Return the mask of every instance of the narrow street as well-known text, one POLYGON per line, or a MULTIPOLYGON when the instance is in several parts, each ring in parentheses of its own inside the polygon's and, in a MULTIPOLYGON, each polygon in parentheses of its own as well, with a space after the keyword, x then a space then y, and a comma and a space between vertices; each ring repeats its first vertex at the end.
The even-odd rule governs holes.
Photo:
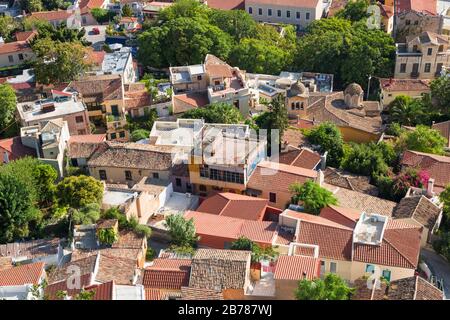
POLYGON ((421 255, 433 274, 438 278, 443 279, 443 282, 446 299, 450 299, 450 264, 442 257, 432 250, 424 248, 421 252, 421 255))

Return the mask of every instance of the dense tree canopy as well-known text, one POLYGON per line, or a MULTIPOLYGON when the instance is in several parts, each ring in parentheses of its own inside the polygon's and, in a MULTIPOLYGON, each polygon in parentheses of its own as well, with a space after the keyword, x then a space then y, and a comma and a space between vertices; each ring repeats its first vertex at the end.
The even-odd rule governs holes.
POLYGON ((424 123, 425 113, 423 103, 421 99, 415 99, 408 96, 403 95, 399 95, 390 103, 388 108, 389 112, 389 121, 399 123, 400 125, 413 126, 424 123))
POLYGON ((432 103, 436 106, 438 111, 447 116, 450 117, 450 76, 446 75, 447 76, 442 76, 432 81, 430 85, 431 91, 432 103))
POLYGON ((319 150, 321 153, 328 152, 327 157, 327 162, 329 166, 339 167, 344 152, 343 149, 343 139, 341 134, 339 130, 335 124, 326 122, 304 133, 310 143, 314 145, 318 145, 320 149, 319 150))
POLYGON ((317 215, 320 213, 321 209, 329 205, 337 205, 337 200, 331 192, 322 187, 318 184, 309 180, 302 184, 295 183, 289 186, 289 190, 292 194, 292 204, 302 204, 306 212, 317 215))
POLYGON ((367 9, 371 1, 367 0, 357 0, 355 1, 349 1, 343 9, 337 12, 336 17, 337 17, 349 20, 355 22, 359 21, 368 17, 367 9))
POLYGON ((5 128, 8 124, 9 125, 14 118, 14 114, 16 109, 17 98, 14 89, 8 84, 0 84, 0 130, 5 128))
POLYGON ((168 216, 165 222, 168 228, 171 239, 171 243, 176 246, 181 247, 193 247, 196 243, 198 239, 196 232, 194 223, 193 219, 186 220, 182 215, 177 214, 173 214, 168 216))
POLYGON ((81 208, 92 203, 100 204, 103 197, 103 184, 94 178, 89 176, 79 175, 81 176, 72 176, 64 178, 61 182, 59 182, 56 188, 56 193, 60 206, 68 206, 76 209, 81 208))
POLYGON ((14 19, 10 16, 6 15, 2 16, 0 16, 0 35, 3 39, 6 42, 15 40, 13 38, 13 33, 19 29, 20 28, 20 24, 14 19))
POLYGON ((422 125, 418 125, 415 129, 411 131, 407 130, 403 131, 398 140, 396 146, 397 150, 402 151, 407 149, 421 152, 437 154, 444 154, 444 148, 447 144, 447 139, 442 136, 439 131, 430 128, 422 125))
POLYGON ((235 124, 239 123, 243 121, 243 117, 239 110, 231 104, 225 103, 214 103, 206 107, 200 108, 192 109, 186 112, 182 116, 182 118, 191 119, 203 119, 207 123, 214 123, 235 124))
POLYGON ((300 280, 297 289, 295 293, 297 300, 349 300, 351 295, 354 290, 348 286, 346 282, 336 274, 328 273, 324 279, 306 280, 300 280))

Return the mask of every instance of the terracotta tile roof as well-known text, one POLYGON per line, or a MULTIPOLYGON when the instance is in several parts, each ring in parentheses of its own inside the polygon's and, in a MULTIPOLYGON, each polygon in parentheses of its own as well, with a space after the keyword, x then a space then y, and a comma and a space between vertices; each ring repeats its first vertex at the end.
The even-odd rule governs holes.
POLYGON ((29 284, 37 285, 42 277, 45 275, 44 262, 35 262, 37 263, 26 264, 3 270, 0 270, 0 287, 5 286, 19 286, 29 284))
POLYGON ((69 10, 57 10, 53 11, 48 11, 32 12, 30 15, 29 19, 36 19, 50 21, 54 21, 65 20, 72 16, 74 13, 69 10))
POLYGON ((370 263, 374 263, 382 265, 414 269, 417 267, 420 251, 421 229, 416 226, 404 224, 400 225, 392 220, 389 220, 385 230, 381 246, 368 245, 357 243, 354 244, 353 255, 353 260, 370 263))
POLYGON ((86 58, 88 62, 96 66, 101 66, 104 60, 106 52, 104 51, 100 51, 88 50, 87 57, 88 58, 86 58))
POLYGON ((301 220, 299 229, 297 232, 296 242, 317 245, 319 246, 319 256, 325 258, 343 260, 351 260, 352 252, 352 244, 353 230, 349 228, 320 217, 311 218, 311 216, 309 219, 301 220))
POLYGON ((183 286, 187 286, 189 283, 189 279, 191 267, 191 260, 187 259, 155 259, 152 265, 144 270, 143 284, 146 288, 171 289, 179 289, 183 286))
POLYGON ((442 122, 432 124, 431 128, 439 131, 443 137, 447 139, 447 146, 450 147, 450 120, 442 122))
POLYGON ((125 106, 126 110, 127 110, 149 106, 151 105, 151 97, 147 90, 142 90, 138 91, 129 91, 125 92, 125 106))
POLYGON ((178 94, 173 96, 173 99, 182 101, 183 102, 193 107, 201 107, 205 106, 209 104, 209 100, 207 95, 203 93, 188 93, 186 94, 178 94))
POLYGON ((58 248, 60 243, 60 239, 56 238, 52 239, 44 239, 34 240, 22 242, 17 242, 0 245, 0 257, 18 257, 25 256, 29 259, 31 259, 57 254, 58 252, 58 248))
POLYGON ((104 4, 105 0, 81 0, 79 4, 79 8, 82 9, 86 8, 90 9, 97 8, 101 8, 104 4))
POLYGON ((73 142, 80 142, 93 143, 97 143, 102 142, 106 140, 106 134, 88 134, 86 135, 74 135, 69 138, 69 144, 73 142))
POLYGON ((83 101, 89 103, 94 102, 103 103, 103 101, 112 100, 119 100, 123 99, 123 94, 122 81, 120 75, 102 75, 100 76, 88 76, 81 79, 77 81, 73 81, 67 86, 74 90, 82 95, 83 101))
POLYGON ((303 134, 302 134, 300 130, 297 130, 290 128, 283 133, 282 141, 284 142, 286 141, 290 145, 297 147, 301 146, 307 143, 307 141, 303 134))
POLYGON ((382 282, 377 279, 377 284, 373 280, 369 280, 372 282, 372 288, 368 287, 368 279, 359 278, 354 281, 353 286, 355 290, 351 297, 352 300, 388 300, 386 293, 387 293, 387 284, 384 282, 382 282))
POLYGON ((249 4, 253 4, 258 5, 258 4, 263 5, 284 6, 288 7, 301 8, 316 8, 318 5, 320 0, 304 0, 300 1, 296 0, 252 0, 247 2, 249 2, 249 4))
POLYGON ((290 165, 298 167, 300 167, 313 170, 321 161, 321 157, 318 153, 308 149, 304 148, 302 148, 300 153, 299 154, 290 165))
POLYGON ((302 280, 300 279, 312 280, 319 276, 320 270, 320 260, 316 258, 312 257, 302 256, 294 256, 280 255, 276 263, 275 271, 274 275, 274 279, 279 280, 302 280))
POLYGON ((378 188, 370 183, 370 177, 366 176, 358 175, 350 173, 337 169, 330 167, 328 167, 323 171, 324 175, 324 182, 331 185, 344 188, 374 196, 378 196, 378 188))
POLYGON ((245 1, 243 0, 230 0, 226 1, 220 0, 208 0, 207 3, 208 7, 215 9, 226 10, 237 10, 235 9, 245 10, 245 1))
POLYGON ((141 235, 131 230, 123 230, 119 232, 119 237, 118 241, 113 244, 111 248, 135 249, 142 249, 145 243, 146 239, 145 235, 141 235))
POLYGON ((412 277, 405 278, 398 280, 392 281, 388 289, 387 298, 390 300, 443 300, 444 296, 443 292, 434 286, 426 280, 418 276, 414 276, 412 277))
POLYGON ((119 257, 115 257, 105 254, 101 251, 100 255, 98 271, 96 275, 96 281, 103 282, 107 282, 113 280, 117 284, 128 285, 133 284, 133 280, 137 270, 137 265, 136 260, 125 258, 119 257))
POLYGON ((67 151, 67 155, 69 158, 76 159, 82 158, 89 159, 95 151, 99 148, 102 143, 94 142, 70 142, 69 140, 67 151))
POLYGON ((30 46, 27 41, 14 41, 16 42, 12 42, 1 44, 0 45, 0 54, 14 53, 21 52, 32 52, 32 50, 30 46))
POLYGON ((322 186, 332 192, 338 201, 338 206, 355 209, 361 211, 365 211, 369 213, 377 213, 382 215, 391 216, 393 213, 398 203, 391 201, 383 199, 359 192, 343 188, 337 187, 324 183, 322 186))
POLYGON ((450 181, 450 157, 429 154, 410 150, 406 150, 403 154, 401 161, 401 164, 405 166, 417 168, 422 169, 427 171, 431 178, 435 179, 435 186, 443 189, 450 181))
POLYGON ((154 148, 150 145, 141 145, 134 143, 123 143, 105 142, 105 149, 97 149, 88 162, 88 167, 106 167, 129 168, 154 170, 163 171, 170 169, 172 164, 172 158, 170 153, 164 152, 160 152, 158 148, 154 148))
POLYGON ((430 80, 416 79, 393 79, 381 78, 380 83, 381 89, 388 92, 405 91, 417 91, 421 93, 430 91, 430 80))
POLYGON ((354 128, 366 132, 376 134, 381 134, 382 128, 382 121, 380 116, 371 117, 367 116, 364 109, 361 110, 357 109, 347 109, 344 100, 344 92, 334 92, 322 98, 311 105, 307 109, 307 118, 318 123, 329 121, 339 126, 354 128))
POLYGON ((210 78, 231 78, 232 76, 232 72, 230 67, 226 65, 214 64, 207 64, 206 67, 206 71, 210 78))
POLYGON ((283 151, 279 153, 279 156, 278 161, 283 164, 290 165, 298 156, 302 151, 301 149, 292 146, 288 146, 288 150, 283 151))
POLYGON ((80 280, 80 288, 73 288, 71 281, 66 279, 56 282, 46 286, 44 292, 46 296, 47 296, 49 300, 60 300, 57 296, 58 291, 66 291, 68 296, 72 297, 76 295, 81 292, 81 289, 85 287, 90 285, 92 281, 92 276, 89 272, 88 274, 81 275, 80 280), (69 289, 69 283, 71 284, 69 289))
POLYGON ((198 249, 195 254, 192 261, 191 274, 189 284, 190 287, 220 291, 224 289, 243 289, 248 281, 247 276, 249 272, 251 253, 250 251, 227 250, 207 249, 198 249))
POLYGON ((51 284, 67 279, 67 275, 70 274, 69 267, 76 266, 80 268, 80 274, 82 275, 86 274, 90 274, 94 272, 96 264, 97 256, 93 256, 87 257, 80 259, 74 261, 72 256, 72 261, 48 273, 48 283, 51 284))
POLYGON ((308 180, 314 180, 317 176, 317 172, 313 170, 282 164, 276 164, 266 161, 264 161, 259 163, 257 167, 252 174, 248 182, 248 188, 259 190, 271 190, 281 192, 288 192, 288 189, 291 184, 296 182, 303 183, 308 180))
POLYGON ((158 289, 149 288, 145 288, 145 296, 146 300, 162 300, 162 294, 160 290, 158 289))
POLYGON ((219 193, 204 200, 197 209, 196 211, 225 216, 257 221, 262 220, 266 211, 268 201, 269 200, 231 193, 219 193))
POLYGON ((28 41, 32 39, 32 37, 36 36, 37 35, 37 31, 33 30, 32 31, 16 32, 15 35, 16 41, 28 41))
POLYGON ((110 281, 100 284, 93 285, 85 288, 86 291, 93 291, 95 292, 94 296, 91 300, 113 300, 114 292, 114 281, 110 281))
POLYGON ((264 221, 254 221, 204 213, 192 211, 188 211, 185 215, 186 220, 193 217, 197 235, 206 235, 232 239, 237 239, 242 236, 244 236, 255 242, 270 244, 275 235, 276 227, 276 222, 264 221))
POLYGON ((8 269, 13 267, 13 262, 11 257, 4 257, 0 256, 0 271, 3 270, 8 269))
POLYGON ((411 10, 413 11, 426 13, 429 14, 436 15, 437 13, 437 0, 429 0, 425 1, 421 0, 397 0, 396 3, 396 12, 398 13, 411 10))
POLYGON ((346 226, 350 228, 354 228, 361 215, 362 212, 358 210, 346 208, 331 205, 322 209, 320 213, 320 217, 330 220, 342 225, 346 226))
POLYGON ((4 153, 7 153, 9 162, 27 156, 31 156, 36 157, 36 152, 34 149, 24 146, 21 141, 21 137, 14 137, 0 140, 0 161, 3 162, 5 158, 4 153))
POLYGON ((224 298, 222 292, 220 291, 211 290, 199 288, 183 287, 181 289, 181 300, 224 300, 224 298))
POLYGON ((418 222, 430 230, 433 229, 442 211, 442 209, 437 206, 430 200, 426 196, 420 195, 422 196, 412 196, 403 198, 398 205, 394 213, 394 218, 411 218, 418 222))

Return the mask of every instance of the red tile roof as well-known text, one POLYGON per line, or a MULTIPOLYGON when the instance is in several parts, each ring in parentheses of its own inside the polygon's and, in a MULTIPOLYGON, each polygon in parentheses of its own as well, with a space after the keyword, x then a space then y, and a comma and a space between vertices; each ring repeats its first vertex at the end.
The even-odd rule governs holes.
POLYGON ((430 92, 430 80, 416 79, 393 79, 381 78, 380 81, 380 85, 383 90, 388 92, 405 91, 418 91, 419 93, 424 92, 430 92))
POLYGON ((397 0, 396 3, 396 9, 397 13, 401 13, 400 12, 412 10, 413 11, 436 15, 437 13, 437 0, 397 0))
POLYGON ((37 31, 33 30, 31 31, 17 32, 15 33, 16 41, 27 41, 32 40, 30 39, 36 35, 37 35, 37 31))
POLYGON ((432 126, 432 129, 438 130, 444 138, 446 138, 448 142, 446 146, 450 147, 450 120, 442 122, 438 123, 434 123, 432 126))
POLYGON ((83 275, 80 278, 80 288, 69 288, 68 283, 71 283, 70 280, 65 279, 63 280, 46 286, 45 290, 45 294, 48 298, 50 300, 56 300, 60 299, 57 296, 58 291, 64 291, 66 292, 68 296, 73 297, 82 291, 81 290, 81 289, 91 284, 92 277, 91 273, 83 275))
POLYGON ((436 191, 440 191, 447 185, 450 183, 450 157, 443 156, 425 153, 409 150, 408 150, 403 153, 401 164, 405 166, 417 168, 427 171, 431 178, 435 179, 435 186, 438 187, 436 191))
POLYGON ((274 279, 279 280, 302 280, 300 279, 312 280, 318 277, 320 272, 320 260, 316 258, 312 257, 302 256, 292 256, 282 255, 278 257, 275 268, 274 279))
POLYGON ((246 237, 255 242, 266 244, 271 244, 275 234, 277 222, 263 221, 254 221, 241 219, 205 213, 193 211, 188 211, 185 215, 186 220, 187 219, 193 218, 197 234, 202 235, 216 236, 216 237, 232 239, 237 239, 242 236, 246 237))
POLYGON ((302 1, 296 0, 250 0, 252 1, 248 1, 248 5, 253 4, 257 5, 259 4, 263 5, 282 6, 298 8, 316 8, 319 4, 320 0, 300 0, 302 1))
POLYGON ((146 90, 140 90, 138 91, 126 91, 125 94, 125 106, 126 110, 127 110, 149 106, 151 105, 151 97, 148 91, 146 90))
POLYGON ((202 93, 189 93, 187 94, 178 94, 173 96, 174 99, 179 100, 193 107, 201 107, 205 106, 210 103, 207 95, 202 93))
POLYGON ((182 286, 186 286, 189 284, 189 280, 191 265, 191 260, 185 259, 155 259, 152 266, 146 268, 144 272, 143 283, 147 292, 147 288, 164 289, 181 289, 182 286))
POLYGON ((28 52, 32 52, 32 50, 30 46, 27 41, 14 41, 16 42, 12 42, 1 44, 0 45, 0 54, 14 53, 27 51, 28 52))
POLYGON ((93 285, 85 288, 86 291, 93 291, 95 292, 94 296, 91 300, 113 300, 114 285, 114 281, 108 281, 108 282, 100 284, 93 285))
POLYGON ((357 220, 359 220, 362 212, 359 210, 354 209, 346 208, 330 205, 330 206, 322 209, 320 213, 320 217, 330 220, 353 229, 356 224, 357 220))
POLYGON ((73 12, 66 10, 56 10, 54 11, 46 11, 34 12, 30 14, 30 18, 33 19, 45 20, 50 21, 54 21, 65 20, 69 18, 69 17, 73 15, 73 12))
POLYGON ((158 289, 149 288, 145 288, 145 296, 146 300, 162 300, 162 294, 160 290, 158 289))
POLYGON ((81 0, 79 4, 79 8, 82 9, 86 8, 90 9, 97 8, 101 8, 103 5, 105 1, 106 0, 81 0))
POLYGON ((310 169, 314 169, 321 161, 321 157, 318 153, 308 149, 303 148, 297 157, 290 164, 290 165, 303 168, 310 169))
POLYGON ((296 182, 303 183, 308 180, 314 180, 317 176, 317 172, 313 170, 277 163, 265 161, 260 163, 250 177, 248 184, 249 188, 257 190, 264 190, 278 192, 288 192, 288 189, 291 184, 296 182))
POLYGON ((243 10, 245 9, 245 1, 243 0, 226 0, 228 1, 220 0, 208 0, 207 3, 208 7, 216 9, 225 10, 234 10, 238 9, 243 10))
POLYGON ((19 286, 27 284, 31 284, 35 285, 39 284, 40 279, 45 275, 45 269, 44 271, 45 262, 35 262, 37 263, 26 264, 3 270, 0 271, 0 287, 5 286, 19 286))
POLYGON ((106 141, 106 134, 89 134, 85 135, 76 135, 70 136, 69 140, 69 144, 72 143, 76 142, 81 143, 79 142, 90 143, 99 143, 105 141, 106 141))
POLYGON ((220 193, 204 200, 196 211, 213 214, 251 220, 262 220, 266 211, 268 201, 269 200, 231 193, 220 193))
POLYGON ((15 160, 27 156, 31 156, 36 157, 36 152, 34 149, 24 146, 21 141, 20 136, 11 138, 0 140, 0 162, 4 161, 5 157, 4 153, 7 153, 9 161, 15 160))

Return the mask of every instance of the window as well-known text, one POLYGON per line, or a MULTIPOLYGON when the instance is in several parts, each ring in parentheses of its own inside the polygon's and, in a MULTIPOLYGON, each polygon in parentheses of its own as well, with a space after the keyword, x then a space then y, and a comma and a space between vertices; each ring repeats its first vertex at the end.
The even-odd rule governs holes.
POLYGON ((76 116, 75 119, 76 123, 83 123, 84 121, 84 120, 83 116, 76 116))
POLYGON ((155 172, 153 174, 152 172, 152 177, 155 179, 159 179, 159 173, 155 172))
POLYGON ((428 56, 432 55, 433 49, 432 48, 428 48, 427 53, 427 55, 430 55, 428 56))
POLYGON ((199 185, 199 190, 203 192, 206 192, 206 186, 204 185, 199 185))
POLYGON ((10 56, 9 54, 8 59, 10 63, 14 62, 13 56, 11 54, 10 56))
POLYGON ((202 80, 202 75, 198 75, 197 78, 197 80, 200 80, 198 81, 202 80))
POLYGON ((286 17, 289 18, 290 18, 291 15, 289 10, 287 10, 286 13, 286 17))
POLYGON ((413 45, 413 52, 418 52, 418 46, 417 45, 413 45))
POLYGON ((438 52, 443 52, 444 50, 444 46, 442 45, 440 45, 438 49, 438 52))
POLYGON ((73 166, 77 167, 78 165, 78 160, 76 158, 72 158, 71 161, 72 166, 73 166))
POLYGON ((413 64, 412 73, 417 74, 419 70, 419 64, 417 63, 415 63, 413 64))
POLYGON ((19 61, 20 60, 24 60, 24 58, 23 54, 19 53, 21 54, 18 54, 19 61))
POLYGON ((400 66, 400 73, 405 73, 406 71, 406 63, 402 63, 400 66))
POLYGON ((205 166, 201 166, 199 171, 200 175, 200 177, 209 178, 209 169, 207 165, 203 165, 205 166))
POLYGON ((370 264, 367 264, 366 267, 366 271, 364 272, 369 273, 374 273, 375 271, 375 266, 370 264))
POLYGON ((263 10, 261 9, 263 8, 259 8, 258 10, 258 14, 261 15, 262 15, 263 10))
POLYGON ((299 19, 300 19, 300 12, 296 12, 296 18, 299 19))
POLYGON ((269 201, 273 203, 276 203, 276 193, 274 193, 270 192, 269 195, 269 201))
POLYGON ((405 23, 405 25, 410 25, 411 23, 411 21, 410 20, 406 20, 405 23))
POLYGON ((111 105, 111 111, 112 115, 117 116, 119 115, 118 105, 111 105))
POLYGON ((248 7, 248 13, 252 14, 253 12, 253 8, 252 7, 248 7))
POLYGON ((277 10, 277 16, 280 17, 281 17, 281 10, 277 10))
POLYGON ((300 102, 296 102, 296 110, 300 110, 300 102))
POLYGON ((111 137, 112 140, 116 139, 117 136, 116 133, 111 133, 110 137, 111 137))
POLYGON ((426 63, 424 68, 424 72, 427 73, 429 73, 431 70, 431 63, 426 63))
POLYGON ((100 181, 101 180, 107 180, 107 178, 106 171, 104 170, 99 170, 100 181))
POLYGON ((272 9, 268 9, 268 16, 272 16, 272 9))
POLYGON ((295 104, 293 101, 291 105, 291 110, 295 110, 295 104))
POLYGON ((309 20, 310 18, 310 14, 308 11, 306 14, 306 20, 309 20))
POLYGON ((176 178, 175 181, 175 183, 177 187, 181 187, 181 179, 180 178, 176 178))
POLYGON ((337 263, 333 262, 330 262, 330 273, 336 273, 337 267, 337 263))
POLYGON ((441 73, 443 65, 443 63, 438 63, 436 69, 436 73, 441 73))
POLYGON ((132 180, 132 172, 128 170, 126 170, 125 173, 125 179, 128 180, 132 180))
POLYGON ((321 276, 323 274, 325 274, 326 270, 325 261, 321 261, 320 264, 320 272, 321 276))
POLYGON ((121 131, 120 133, 119 131, 119 137, 121 138, 125 138, 125 131, 121 131))
POLYGON ((388 281, 390 281, 391 277, 391 271, 389 270, 383 270, 382 273, 382 277, 386 279, 388 281))

